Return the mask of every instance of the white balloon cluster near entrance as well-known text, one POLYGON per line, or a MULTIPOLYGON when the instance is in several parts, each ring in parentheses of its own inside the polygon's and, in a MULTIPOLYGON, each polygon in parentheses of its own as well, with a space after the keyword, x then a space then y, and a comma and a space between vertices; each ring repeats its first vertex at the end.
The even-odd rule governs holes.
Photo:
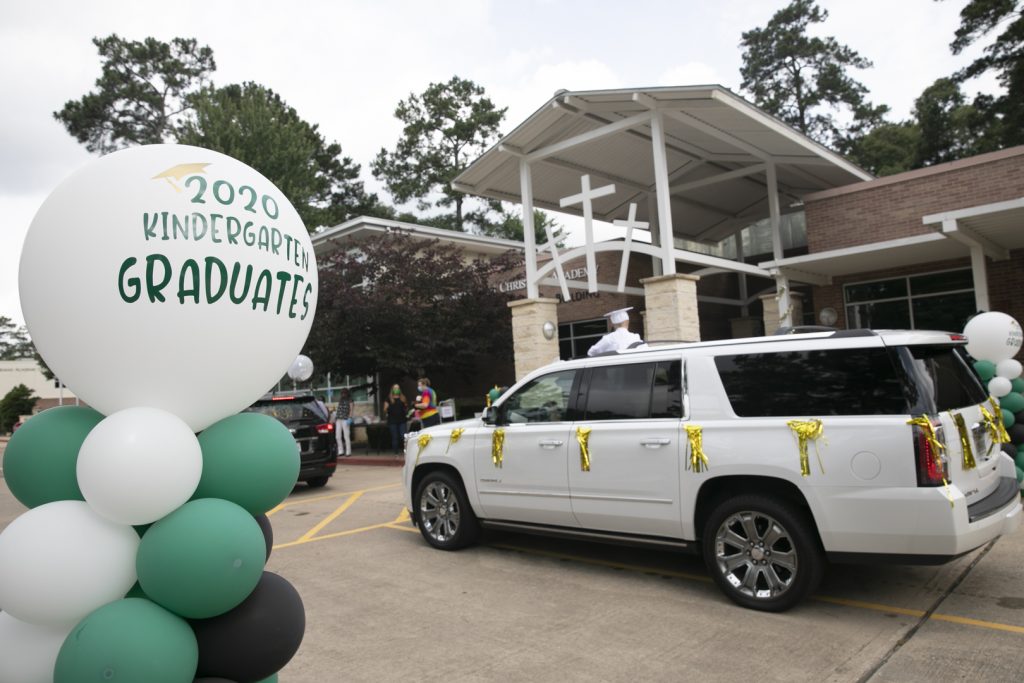
POLYGON ((317 302, 317 270, 310 239, 297 212, 275 186, 256 171, 225 155, 195 147, 154 145, 120 151, 92 162, 58 186, 38 211, 25 241, 19 279, 23 312, 34 343, 50 369, 90 407, 55 407, 29 419, 12 437, 4 453, 4 478, 15 497, 30 509, 0 533, 0 676, 4 682, 107 680, 189 683, 196 678, 272 681, 299 647, 305 624, 301 598, 286 580, 263 570, 273 544, 266 514, 294 487, 300 466, 294 439, 284 424, 266 415, 238 412, 252 404, 291 367, 309 332, 317 302))

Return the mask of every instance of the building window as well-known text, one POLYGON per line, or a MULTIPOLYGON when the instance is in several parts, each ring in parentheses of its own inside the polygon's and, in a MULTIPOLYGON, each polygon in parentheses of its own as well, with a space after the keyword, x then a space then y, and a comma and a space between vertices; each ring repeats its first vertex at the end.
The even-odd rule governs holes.
POLYGON ((602 337, 607 331, 607 319, 603 318, 559 324, 559 339, 560 359, 565 360, 586 357, 588 349, 602 337))
POLYGON ((962 330, 968 318, 976 312, 972 272, 969 268, 847 285, 843 286, 848 328, 901 329, 928 329, 952 331, 962 330))

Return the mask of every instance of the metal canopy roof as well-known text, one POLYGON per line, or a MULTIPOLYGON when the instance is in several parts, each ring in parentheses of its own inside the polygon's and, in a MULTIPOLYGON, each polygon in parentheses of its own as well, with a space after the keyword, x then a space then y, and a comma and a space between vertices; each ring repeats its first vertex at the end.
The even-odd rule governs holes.
POLYGON ((520 160, 525 158, 531 168, 534 205, 551 210, 577 212, 579 208, 560 209, 559 200, 580 192, 580 175, 591 174, 591 186, 615 184, 616 192, 593 201, 594 218, 607 221, 625 217, 631 202, 638 203, 637 219, 652 222, 648 198, 654 194, 656 181, 652 153, 651 111, 661 113, 665 129, 673 230, 676 237, 715 243, 752 222, 769 216, 767 164, 775 164, 782 211, 809 193, 870 179, 871 175, 719 85, 656 88, 560 92, 457 177, 452 186, 470 194, 521 203, 520 160), (594 137, 572 146, 565 142, 591 133, 594 137), (616 123, 622 128, 602 136, 598 131, 616 123))

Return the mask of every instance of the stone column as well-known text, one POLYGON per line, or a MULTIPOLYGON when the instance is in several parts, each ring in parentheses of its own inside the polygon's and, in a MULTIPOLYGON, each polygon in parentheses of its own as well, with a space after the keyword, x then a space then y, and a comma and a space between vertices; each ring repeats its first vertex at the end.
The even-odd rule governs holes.
POLYGON ((696 288, 699 277, 685 274, 672 274, 641 279, 645 292, 645 302, 646 310, 644 318, 645 329, 644 341, 700 341, 700 333, 696 288))
MULTIPOLYGON (((763 307, 764 335, 772 335, 780 326, 780 320, 784 317, 779 308, 779 299, 777 293, 760 295, 763 307)), ((795 325, 802 325, 803 315, 803 293, 789 291, 789 295, 792 308, 792 319, 795 325)))
POLYGON ((513 348, 516 380, 518 381, 532 371, 559 359, 559 348, 557 332, 557 300, 546 298, 514 300, 508 303, 512 313, 513 348), (555 325, 556 332, 552 339, 546 339, 543 332, 543 324, 549 321, 555 325))

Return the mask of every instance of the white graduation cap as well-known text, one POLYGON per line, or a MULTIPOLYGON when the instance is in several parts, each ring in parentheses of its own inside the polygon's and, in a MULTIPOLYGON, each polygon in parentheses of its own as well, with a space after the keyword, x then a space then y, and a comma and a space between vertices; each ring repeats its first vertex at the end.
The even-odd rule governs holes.
POLYGON ((629 319, 628 311, 633 310, 632 306, 621 309, 615 310, 605 314, 604 317, 608 317, 613 325, 628 321, 629 319))

